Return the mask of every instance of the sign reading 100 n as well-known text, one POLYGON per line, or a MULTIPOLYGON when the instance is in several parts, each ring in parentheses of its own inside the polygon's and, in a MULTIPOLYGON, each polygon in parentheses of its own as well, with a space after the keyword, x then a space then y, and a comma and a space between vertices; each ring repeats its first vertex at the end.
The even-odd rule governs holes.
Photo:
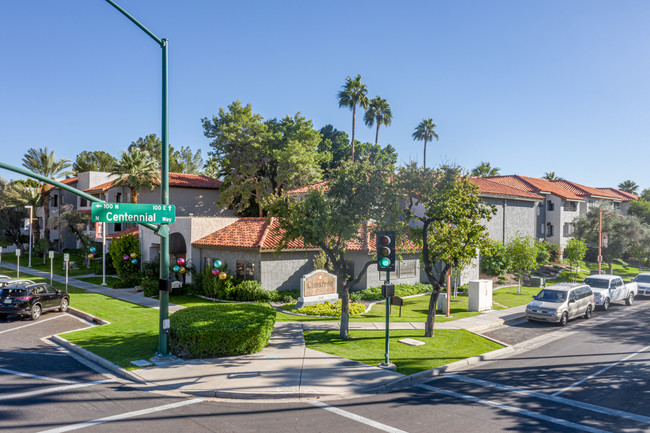
POLYGON ((92 222, 118 223, 171 223, 175 222, 175 205, 150 204, 112 203, 93 203, 91 209, 91 218, 92 222))

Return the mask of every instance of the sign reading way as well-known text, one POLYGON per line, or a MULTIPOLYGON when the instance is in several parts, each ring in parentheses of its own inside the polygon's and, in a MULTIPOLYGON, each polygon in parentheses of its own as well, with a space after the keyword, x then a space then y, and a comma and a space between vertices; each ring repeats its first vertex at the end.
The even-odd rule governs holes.
POLYGON ((95 223, 101 222, 110 223, 171 223, 175 222, 175 205, 151 204, 113 203, 92 203, 91 220, 95 223))

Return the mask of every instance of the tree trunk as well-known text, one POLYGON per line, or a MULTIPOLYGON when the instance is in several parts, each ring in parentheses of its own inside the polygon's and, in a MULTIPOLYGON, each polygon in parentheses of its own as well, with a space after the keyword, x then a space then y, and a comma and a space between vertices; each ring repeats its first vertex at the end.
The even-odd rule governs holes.
POLYGON ((427 138, 425 135, 424 144, 424 156, 423 167, 426 168, 426 152, 427 142, 427 138))
POLYGON ((376 138, 375 145, 379 144, 378 143, 378 137, 380 125, 381 124, 377 123, 376 134, 376 138))
POLYGON ((43 188, 44 189, 42 197, 43 199, 44 226, 44 237, 49 245, 50 239, 50 229, 48 224, 49 216, 49 203, 50 191, 48 188, 46 191, 47 185, 44 185, 43 188))
POLYGON ((138 193, 137 189, 133 188, 131 188, 131 203, 133 204, 137 204, 138 202, 138 193))
POLYGON ((613 273, 613 261, 609 261, 611 262, 608 262, 609 270, 609 274, 612 275, 613 273))
POLYGON ((436 312, 436 308, 440 291, 440 287, 433 289, 430 299, 428 307, 427 318, 425 325, 425 337, 434 337, 434 327, 436 312))
POLYGON ((344 339, 349 339, 349 299, 350 301, 349 292, 349 288, 346 284, 342 289, 341 297, 342 303, 342 308, 341 317, 339 338, 344 339))
POLYGON ((518 281, 518 294, 522 293, 521 292, 522 279, 522 275, 520 275, 518 281))
POLYGON ((351 147, 352 151, 352 160, 354 163, 355 153, 355 120, 356 108, 356 104, 354 104, 353 107, 352 131, 351 147))

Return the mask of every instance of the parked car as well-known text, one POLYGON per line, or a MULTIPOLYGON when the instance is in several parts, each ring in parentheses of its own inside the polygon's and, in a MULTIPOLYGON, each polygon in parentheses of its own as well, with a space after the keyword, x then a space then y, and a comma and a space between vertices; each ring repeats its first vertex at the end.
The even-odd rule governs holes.
POLYGON ((646 296, 650 296, 650 273, 639 273, 633 280, 633 282, 636 282, 638 287, 638 291, 637 295, 646 296))
POLYGON ((68 308, 70 301, 69 294, 64 291, 59 290, 46 283, 37 283, 39 284, 5 286, 0 288, 0 315, 8 315, 12 314, 31 317, 32 320, 37 320, 44 311, 58 310, 65 312, 68 308))
POLYGON ((0 279, 0 287, 12 286, 21 285, 27 285, 36 284, 31 280, 19 278, 8 278, 6 279, 0 279))
POLYGON ((564 327, 570 319, 582 316, 586 319, 590 318, 595 307, 595 301, 593 292, 588 285, 576 283, 559 283, 542 289, 527 306, 525 314, 528 321, 539 321, 559 323, 564 327))
POLYGON ((608 310, 612 302, 623 301, 628 305, 632 305, 634 298, 638 292, 638 286, 636 282, 624 283, 621 277, 614 275, 602 274, 600 275, 592 275, 586 278, 583 283, 589 285, 594 293, 596 302, 596 306, 604 310, 608 310))
POLYGON ((7 279, 11 278, 9 276, 0 274, 0 280, 7 279))

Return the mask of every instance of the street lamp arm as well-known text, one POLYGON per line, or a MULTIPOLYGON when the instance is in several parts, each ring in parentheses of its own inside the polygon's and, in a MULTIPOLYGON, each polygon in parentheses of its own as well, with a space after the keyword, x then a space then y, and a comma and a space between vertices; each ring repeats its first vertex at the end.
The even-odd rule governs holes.
POLYGON ((117 4, 111 0, 105 0, 110 4, 131 21, 148 35, 157 43, 162 47, 165 43, 137 20, 117 4))

